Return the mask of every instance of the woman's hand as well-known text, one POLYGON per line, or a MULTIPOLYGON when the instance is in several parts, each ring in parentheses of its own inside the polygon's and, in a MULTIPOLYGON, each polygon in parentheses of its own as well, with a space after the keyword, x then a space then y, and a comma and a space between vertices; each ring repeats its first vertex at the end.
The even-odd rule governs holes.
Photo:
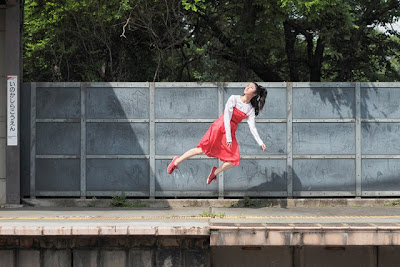
POLYGON ((232 142, 226 142, 226 144, 230 149, 232 146, 232 142))
POLYGON ((264 144, 262 144, 261 147, 263 151, 263 153, 266 149, 266 145, 264 144))

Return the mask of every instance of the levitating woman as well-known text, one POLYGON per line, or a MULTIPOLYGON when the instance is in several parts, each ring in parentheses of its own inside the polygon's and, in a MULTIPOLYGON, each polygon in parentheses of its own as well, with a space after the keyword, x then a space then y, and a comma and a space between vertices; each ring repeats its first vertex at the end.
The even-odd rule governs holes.
POLYGON ((231 95, 228 100, 225 106, 224 113, 215 121, 211 125, 208 130, 202 138, 196 148, 192 148, 179 157, 175 156, 167 169, 169 175, 185 160, 196 155, 205 154, 209 157, 218 158, 224 162, 219 168, 213 166, 205 183, 210 184, 212 180, 216 179, 216 175, 236 165, 239 166, 240 162, 240 156, 239 147, 236 138, 235 133, 238 125, 243 119, 247 118, 248 125, 254 138, 264 152, 267 148, 260 138, 255 125, 255 118, 263 108, 267 94, 267 89, 252 81, 245 87, 243 95, 231 95))

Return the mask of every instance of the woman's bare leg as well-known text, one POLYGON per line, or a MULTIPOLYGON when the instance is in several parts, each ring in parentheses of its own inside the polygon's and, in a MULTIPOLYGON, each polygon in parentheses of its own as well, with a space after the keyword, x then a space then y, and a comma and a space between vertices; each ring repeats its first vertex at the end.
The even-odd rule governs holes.
POLYGON ((226 170, 235 166, 235 165, 230 162, 224 162, 220 167, 216 169, 214 173, 215 173, 216 176, 217 174, 226 170))
POLYGON ((177 166, 182 162, 187 159, 196 155, 204 154, 201 148, 196 148, 198 147, 190 149, 186 152, 175 161, 175 165, 177 166))

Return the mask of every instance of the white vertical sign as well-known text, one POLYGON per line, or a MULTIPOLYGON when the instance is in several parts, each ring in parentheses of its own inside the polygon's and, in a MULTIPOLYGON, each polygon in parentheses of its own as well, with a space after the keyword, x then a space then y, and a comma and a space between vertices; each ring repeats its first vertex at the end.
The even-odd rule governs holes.
POLYGON ((17 87, 18 85, 17 80, 17 76, 7 76, 7 146, 18 146, 18 102, 17 87))

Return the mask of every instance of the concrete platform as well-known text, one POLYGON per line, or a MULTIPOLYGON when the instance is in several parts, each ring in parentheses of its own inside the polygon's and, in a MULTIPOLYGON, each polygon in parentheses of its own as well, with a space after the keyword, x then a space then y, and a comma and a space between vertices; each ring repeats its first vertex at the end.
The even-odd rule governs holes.
POLYGON ((152 208, 138 208, 134 209, 118 208, 43 208, 26 207, 17 209, 0 209, 0 236, 130 236, 189 236, 210 237, 210 246, 283 246, 328 245, 354 246, 363 245, 400 245, 400 207, 355 207, 313 208, 171 208, 158 209, 152 208))

